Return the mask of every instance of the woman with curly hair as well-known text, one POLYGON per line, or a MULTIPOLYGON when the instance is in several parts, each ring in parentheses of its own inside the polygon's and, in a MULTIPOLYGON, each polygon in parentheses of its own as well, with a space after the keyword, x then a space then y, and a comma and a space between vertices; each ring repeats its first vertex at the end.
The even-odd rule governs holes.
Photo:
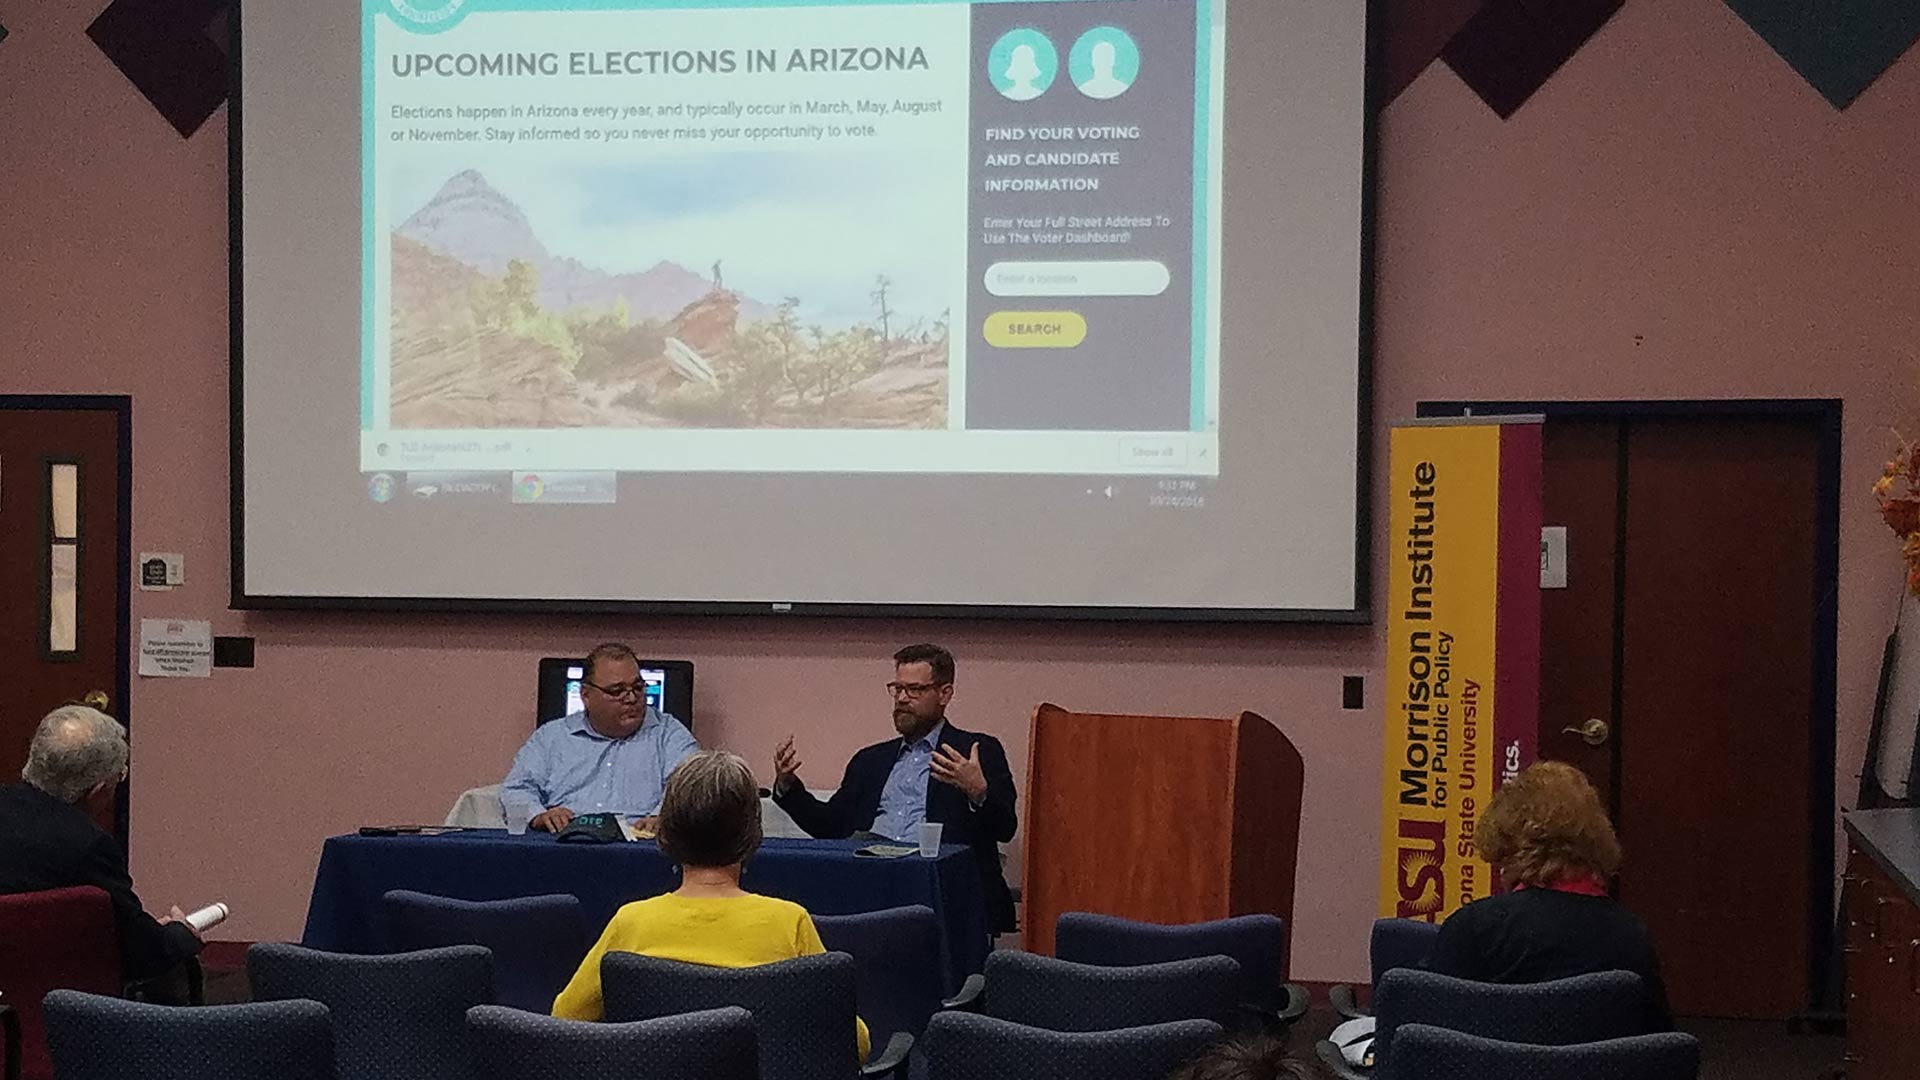
POLYGON ((1495 793, 1474 837, 1482 856, 1497 868, 1509 892, 1471 902, 1445 921, 1425 967, 1440 974, 1493 983, 1531 983, 1608 970, 1628 970, 1640 975, 1648 993, 1647 1030, 1670 1030, 1671 1020, 1657 959, 1644 923, 1607 894, 1607 881, 1619 868, 1622 851, 1599 795, 1582 773, 1563 762, 1540 762, 1525 770, 1495 793))

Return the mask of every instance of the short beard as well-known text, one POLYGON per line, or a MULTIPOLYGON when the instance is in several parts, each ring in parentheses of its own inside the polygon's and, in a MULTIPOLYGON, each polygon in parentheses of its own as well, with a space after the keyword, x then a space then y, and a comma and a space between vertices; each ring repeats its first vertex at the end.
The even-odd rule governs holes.
POLYGON ((907 710, 896 709, 893 718, 897 732, 907 738, 917 738, 923 736, 939 723, 940 717, 927 718, 907 710))

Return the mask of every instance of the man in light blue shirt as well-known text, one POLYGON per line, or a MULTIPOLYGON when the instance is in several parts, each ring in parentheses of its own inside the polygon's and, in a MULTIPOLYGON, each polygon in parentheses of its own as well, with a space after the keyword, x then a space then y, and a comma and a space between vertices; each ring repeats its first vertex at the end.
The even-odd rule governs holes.
POLYGON ((879 810, 870 831, 881 836, 917 844, 918 826, 926 820, 927 788, 933 759, 946 725, 944 717, 918 738, 906 739, 882 789, 879 810))
POLYGON ((503 803, 516 798, 534 804, 539 810, 529 826, 557 833, 581 813, 616 813, 629 821, 657 814, 667 778, 677 766, 700 748, 691 734, 677 718, 649 706, 635 653, 625 644, 609 643, 597 647, 588 655, 582 682, 583 710, 541 725, 517 753, 501 792, 503 803))

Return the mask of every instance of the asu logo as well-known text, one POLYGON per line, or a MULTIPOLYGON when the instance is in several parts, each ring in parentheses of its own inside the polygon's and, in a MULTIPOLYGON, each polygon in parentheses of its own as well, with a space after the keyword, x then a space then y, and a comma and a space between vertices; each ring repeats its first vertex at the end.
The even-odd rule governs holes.
POLYGON ((1445 822, 1409 820, 1403 818, 1398 821, 1397 917, 1436 922, 1444 907, 1445 885, 1445 822))
POLYGON ((470 0, 386 0, 387 9, 400 25, 417 32, 433 32, 449 28, 457 21, 470 0))

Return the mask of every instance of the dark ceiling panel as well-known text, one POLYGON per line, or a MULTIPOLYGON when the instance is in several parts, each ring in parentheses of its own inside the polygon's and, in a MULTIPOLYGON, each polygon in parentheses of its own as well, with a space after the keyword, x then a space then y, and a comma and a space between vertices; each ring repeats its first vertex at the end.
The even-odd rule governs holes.
POLYGON ((87 35, 182 136, 191 136, 222 103, 227 95, 227 59, 223 48, 208 35, 209 26, 228 8, 228 0, 114 0, 88 28, 87 35))
POLYGON ((1483 5, 1483 0, 1390 0, 1385 6, 1380 51, 1382 105, 1390 103, 1432 63, 1451 39, 1483 5))
POLYGON ((1488 0, 1449 42, 1442 55, 1455 72, 1503 119, 1511 116, 1618 11, 1624 0, 1488 0))
POLYGON ((1844 109, 1920 39, 1920 3, 1915 0, 1726 0, 1728 6, 1837 109, 1844 109))

